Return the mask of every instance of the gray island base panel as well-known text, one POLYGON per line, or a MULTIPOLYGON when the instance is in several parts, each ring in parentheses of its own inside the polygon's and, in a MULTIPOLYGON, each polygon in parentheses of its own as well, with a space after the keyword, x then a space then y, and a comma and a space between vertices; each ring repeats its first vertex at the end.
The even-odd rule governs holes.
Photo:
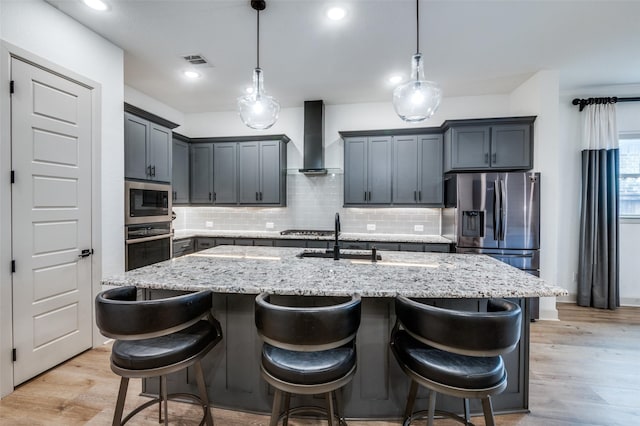
MULTIPOLYGON (((320 304, 357 292, 363 296, 361 325, 357 337, 358 369, 353 381, 343 389, 344 412, 348 418, 378 419, 401 419, 409 387, 407 376, 399 368, 389 349, 388 339, 395 320, 393 297, 397 294, 420 298, 434 305, 475 311, 485 309, 486 297, 506 297, 522 306, 524 319, 528 317, 529 297, 565 295, 564 290, 486 256, 436 253, 380 252, 382 260, 375 263, 354 261, 295 257, 304 249, 286 248, 219 246, 212 249, 148 266, 103 280, 104 285, 134 285, 145 289, 145 297, 151 299, 207 288, 214 290, 214 313, 223 327, 224 339, 203 361, 209 395, 214 406, 243 411, 270 413, 273 392, 260 376, 260 351, 262 343, 256 333, 254 321, 254 297, 264 290, 278 295, 285 302, 320 304)), ((496 412, 528 411, 529 353, 529 321, 523 321, 521 339, 516 349, 504 358, 509 377, 507 390, 493 399, 496 412)), ((186 373, 169 375, 169 392, 197 391, 193 371, 186 373)), ((439 396, 436 408, 462 413, 462 400, 439 396)), ((291 404, 324 406, 323 398, 294 396, 291 404)), ((427 391, 420 389, 415 409, 425 409, 427 405, 427 391)), ((144 380, 144 392, 152 394, 158 391, 157 380, 144 380)), ((471 412, 482 413, 477 401, 472 401, 471 412)))

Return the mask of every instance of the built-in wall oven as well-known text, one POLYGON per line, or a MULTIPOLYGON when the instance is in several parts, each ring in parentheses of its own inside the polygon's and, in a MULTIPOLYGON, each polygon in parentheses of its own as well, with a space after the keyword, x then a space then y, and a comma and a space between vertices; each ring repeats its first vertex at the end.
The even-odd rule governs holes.
POLYGON ((125 267, 126 271, 170 259, 172 247, 172 230, 171 226, 172 216, 171 185, 147 182, 131 181, 126 180, 125 185, 125 267))

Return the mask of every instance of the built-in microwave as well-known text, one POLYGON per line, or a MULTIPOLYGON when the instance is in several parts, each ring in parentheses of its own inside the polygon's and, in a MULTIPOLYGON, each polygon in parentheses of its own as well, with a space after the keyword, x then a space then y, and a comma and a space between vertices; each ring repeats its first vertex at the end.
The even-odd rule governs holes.
POLYGON ((172 208, 171 185, 146 182, 133 181, 125 180, 125 223, 126 225, 162 222, 171 222, 172 218, 172 208))

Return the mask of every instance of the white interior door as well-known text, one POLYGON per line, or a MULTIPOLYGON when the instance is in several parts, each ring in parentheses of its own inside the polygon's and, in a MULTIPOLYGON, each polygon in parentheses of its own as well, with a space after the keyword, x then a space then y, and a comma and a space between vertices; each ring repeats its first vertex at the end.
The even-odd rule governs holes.
POLYGON ((11 77, 15 84, 15 91, 11 97, 12 167, 15 173, 15 182, 12 186, 12 250, 16 268, 13 277, 13 331, 16 360, 14 364, 14 385, 19 384, 90 347, 92 343, 92 324, 91 259, 80 257, 82 249, 91 249, 91 90, 74 82, 14 58, 11 62, 11 77))

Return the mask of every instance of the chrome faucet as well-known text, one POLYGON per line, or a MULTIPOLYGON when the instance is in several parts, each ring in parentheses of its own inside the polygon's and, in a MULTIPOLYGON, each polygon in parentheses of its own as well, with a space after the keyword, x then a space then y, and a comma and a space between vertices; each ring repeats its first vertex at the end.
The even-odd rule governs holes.
POLYGON ((339 213, 335 213, 335 229, 334 233, 335 239, 333 250, 333 259, 335 260, 339 260, 340 258, 339 235, 340 231, 340 220, 339 213))

